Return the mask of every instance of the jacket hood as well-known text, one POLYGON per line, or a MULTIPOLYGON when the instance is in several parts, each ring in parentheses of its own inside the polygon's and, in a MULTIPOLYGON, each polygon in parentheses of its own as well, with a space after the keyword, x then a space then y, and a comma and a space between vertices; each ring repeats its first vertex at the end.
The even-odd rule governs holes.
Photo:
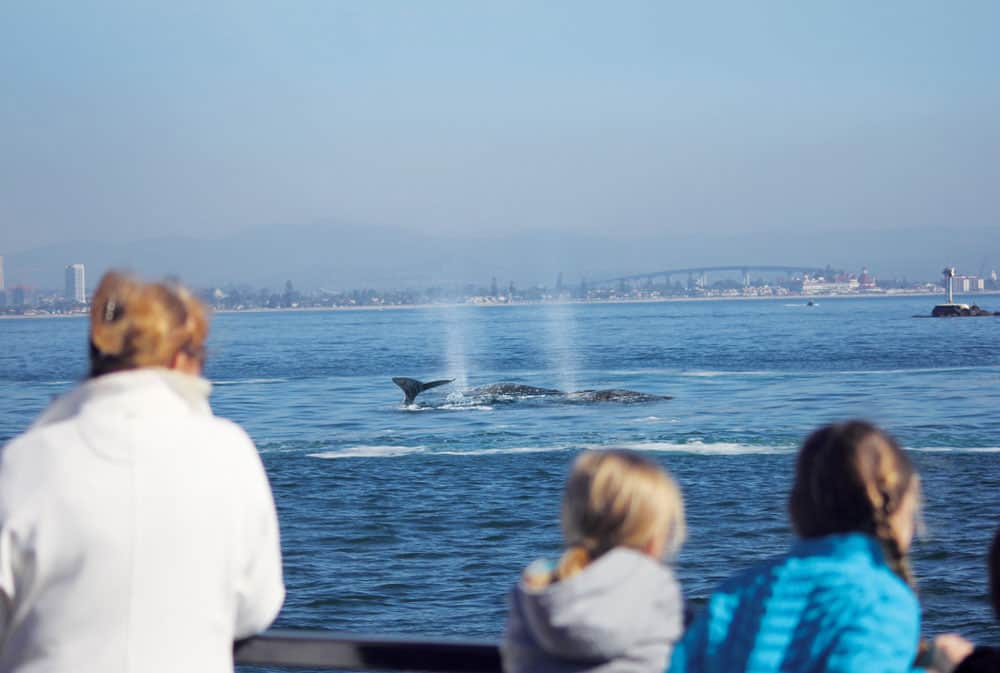
POLYGON ((34 423, 32 427, 39 427, 60 422, 79 414, 84 406, 110 404, 122 410, 148 408, 151 398, 162 398, 158 401, 170 404, 182 404, 191 411, 211 415, 211 410, 208 400, 213 385, 204 378, 162 368, 142 368, 104 375, 86 381, 71 391, 53 401, 34 423))
POLYGON ((636 651, 652 643, 670 643, 679 636, 682 626, 682 599, 674 575, 666 566, 642 553, 626 548, 615 548, 567 580, 556 582, 536 591, 521 583, 512 591, 511 620, 523 620, 522 624, 509 625, 524 630, 541 650, 556 657, 580 661, 606 661, 622 657, 636 657, 636 651))
POLYGON ((81 438, 97 452, 110 458, 120 458, 128 454, 135 428, 151 422, 163 424, 165 432, 169 432, 170 424, 178 417, 213 416, 208 400, 212 384, 200 377, 160 368, 143 368, 104 375, 88 380, 73 390, 54 401, 32 425, 32 430, 75 419, 81 438))

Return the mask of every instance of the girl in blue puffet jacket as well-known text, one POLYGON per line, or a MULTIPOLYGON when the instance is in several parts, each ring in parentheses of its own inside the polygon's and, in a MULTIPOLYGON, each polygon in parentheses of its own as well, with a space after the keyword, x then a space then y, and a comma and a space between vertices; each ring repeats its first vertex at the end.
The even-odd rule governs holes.
POLYGON ((729 579, 711 597, 707 606, 675 649, 669 673, 778 673, 900 673, 910 670, 918 650, 920 611, 907 558, 919 505, 919 479, 909 459, 892 438, 867 422, 855 421, 822 427, 809 436, 800 450, 789 505, 791 521, 799 538, 787 553, 729 579))

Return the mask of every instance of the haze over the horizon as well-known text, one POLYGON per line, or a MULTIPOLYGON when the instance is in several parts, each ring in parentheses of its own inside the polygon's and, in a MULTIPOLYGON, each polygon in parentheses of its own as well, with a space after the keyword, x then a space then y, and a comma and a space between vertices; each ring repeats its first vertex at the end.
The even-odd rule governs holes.
POLYGON ((7 257, 7 280, 42 284, 48 268, 57 287, 62 264, 83 260, 90 268, 122 263, 158 273, 177 271, 194 282, 297 280, 302 285, 421 283, 489 277, 552 281, 556 270, 583 276, 729 263, 868 265, 880 274, 931 277, 947 262, 972 273, 1000 266, 1000 100, 1000 4, 989 2, 710 3, 695 6, 658 2, 336 2, 330 1, 182 2, 9 3, 0 8, 0 255, 7 257))

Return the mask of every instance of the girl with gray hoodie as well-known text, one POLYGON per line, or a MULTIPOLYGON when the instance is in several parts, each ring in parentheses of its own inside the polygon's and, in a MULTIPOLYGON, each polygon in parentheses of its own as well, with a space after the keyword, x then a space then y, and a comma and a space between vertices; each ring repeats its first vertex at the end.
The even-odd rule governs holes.
POLYGON ((509 596, 509 616, 501 648, 505 673, 663 673, 675 642, 683 632, 683 600, 677 580, 661 559, 676 557, 685 535, 683 504, 679 489, 671 476, 654 462, 632 451, 613 450, 585 452, 576 460, 565 488, 561 518, 567 548, 557 563, 540 560, 530 564, 509 596))

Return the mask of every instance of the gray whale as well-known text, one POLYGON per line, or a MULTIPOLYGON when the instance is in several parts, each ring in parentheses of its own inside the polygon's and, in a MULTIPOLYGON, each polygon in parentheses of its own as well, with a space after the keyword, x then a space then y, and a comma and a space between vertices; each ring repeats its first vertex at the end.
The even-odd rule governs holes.
POLYGON ((567 399, 571 400, 588 401, 605 401, 630 403, 637 402, 647 402, 659 400, 668 400, 673 399, 672 396, 652 394, 623 389, 605 389, 603 390, 587 390, 572 392, 566 394, 567 399))
POLYGON ((450 383, 455 379, 442 380, 438 380, 425 383, 415 379, 403 377, 395 377, 391 380, 402 389, 405 395, 404 404, 408 405, 413 403, 417 395, 426 390, 450 383))
MULTIPOLYGON (((625 403, 648 402, 660 400, 671 400, 671 396, 657 395, 622 389, 585 390, 570 392, 515 383, 502 382, 478 387, 464 392, 463 396, 473 398, 558 397, 567 401, 592 402, 621 402, 625 403)), ((413 404, 417 395, 426 390, 452 382, 454 379, 433 381, 425 383, 415 379, 403 377, 394 377, 392 381, 404 391, 404 405, 413 404)))
POLYGON ((526 397, 560 395, 564 395, 564 391, 514 383, 497 383, 479 387, 463 392, 463 396, 470 397, 499 396, 513 396, 526 397))

